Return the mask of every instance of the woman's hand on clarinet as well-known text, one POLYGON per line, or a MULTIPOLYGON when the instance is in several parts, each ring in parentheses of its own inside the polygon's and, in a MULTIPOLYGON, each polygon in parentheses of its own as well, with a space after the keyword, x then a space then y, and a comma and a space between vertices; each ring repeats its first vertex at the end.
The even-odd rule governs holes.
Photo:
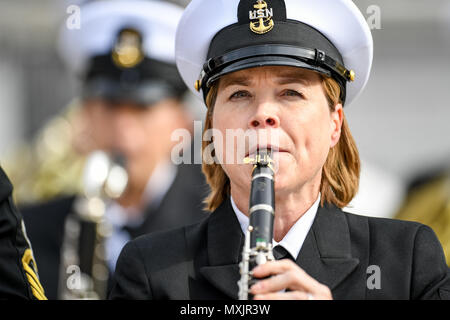
POLYGON ((258 278, 272 277, 262 280, 260 280, 250 288, 250 292, 254 295, 254 300, 332 300, 332 295, 330 290, 327 286, 320 283, 310 276, 307 273, 291 260, 287 259, 271 261, 253 268, 253 277, 258 278), (290 291, 281 291, 286 289, 290 291))

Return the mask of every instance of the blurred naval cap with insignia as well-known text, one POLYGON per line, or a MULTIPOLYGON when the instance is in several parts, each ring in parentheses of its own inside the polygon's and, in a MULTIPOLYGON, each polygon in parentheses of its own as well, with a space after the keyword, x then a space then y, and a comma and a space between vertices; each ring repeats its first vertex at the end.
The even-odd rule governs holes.
POLYGON ((180 77, 175 65, 174 48, 174 36, 178 21, 183 11, 181 7, 170 3, 159 1, 142 1, 138 0, 128 1, 115 0, 117 1, 97 1, 84 4, 80 8, 81 15, 80 28, 72 29, 62 26, 59 38, 58 49, 63 60, 71 72, 82 81, 81 95, 82 99, 99 98, 114 101, 123 101, 132 102, 144 106, 149 106, 165 98, 180 98, 186 92, 186 87, 180 77))

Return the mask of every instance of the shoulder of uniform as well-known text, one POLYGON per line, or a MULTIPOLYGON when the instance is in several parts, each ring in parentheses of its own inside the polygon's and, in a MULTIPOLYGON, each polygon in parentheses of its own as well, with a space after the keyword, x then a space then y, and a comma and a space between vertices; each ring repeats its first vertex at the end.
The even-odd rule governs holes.
POLYGON ((191 248, 197 244, 206 234, 207 222, 208 218, 205 219, 193 224, 168 230, 154 232, 140 236, 130 242, 145 256, 150 256, 154 253, 168 252, 167 256, 173 257, 188 254, 192 251, 186 249, 191 248))
POLYGON ((349 224, 350 228, 363 225, 367 225, 368 231, 372 234, 376 234, 378 238, 380 235, 384 235, 388 238, 395 238, 402 237, 406 240, 409 239, 414 240, 418 232, 423 229, 431 229, 430 227, 418 222, 389 218, 375 217, 356 214, 343 211, 343 215, 344 214, 349 224))
POLYGON ((13 187, 9 179, 6 174, 0 166, 0 201, 4 201, 3 200, 11 195, 13 187))

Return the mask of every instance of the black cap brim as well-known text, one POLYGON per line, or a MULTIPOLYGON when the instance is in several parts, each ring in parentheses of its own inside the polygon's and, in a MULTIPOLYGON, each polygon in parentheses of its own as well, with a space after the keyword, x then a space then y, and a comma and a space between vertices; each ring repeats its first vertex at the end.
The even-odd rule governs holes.
POLYGON ((233 63, 227 66, 213 75, 212 77, 208 79, 206 86, 209 87, 216 81, 221 77, 228 74, 242 70, 266 66, 284 66, 301 68, 311 70, 323 74, 327 76, 331 76, 331 72, 319 66, 314 66, 307 63, 298 59, 293 58, 285 56, 261 56, 257 57, 252 57, 240 60, 233 63))

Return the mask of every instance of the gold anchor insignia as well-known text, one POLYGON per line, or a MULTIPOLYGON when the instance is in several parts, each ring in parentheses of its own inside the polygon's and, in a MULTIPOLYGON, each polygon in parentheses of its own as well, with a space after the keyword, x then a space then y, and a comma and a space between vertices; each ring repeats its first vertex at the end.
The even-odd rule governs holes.
POLYGON ((257 34, 264 34, 272 30, 274 26, 274 22, 272 19, 273 13, 273 9, 267 9, 267 3, 263 0, 257 0, 257 2, 254 6, 255 10, 249 12, 250 20, 258 19, 258 22, 250 22, 250 27, 251 31, 257 34))
POLYGON ((138 32, 133 30, 125 30, 120 33, 117 41, 112 53, 113 62, 120 67, 127 68, 131 68, 135 66, 143 60, 144 56, 141 46, 141 41, 140 36, 138 32))

